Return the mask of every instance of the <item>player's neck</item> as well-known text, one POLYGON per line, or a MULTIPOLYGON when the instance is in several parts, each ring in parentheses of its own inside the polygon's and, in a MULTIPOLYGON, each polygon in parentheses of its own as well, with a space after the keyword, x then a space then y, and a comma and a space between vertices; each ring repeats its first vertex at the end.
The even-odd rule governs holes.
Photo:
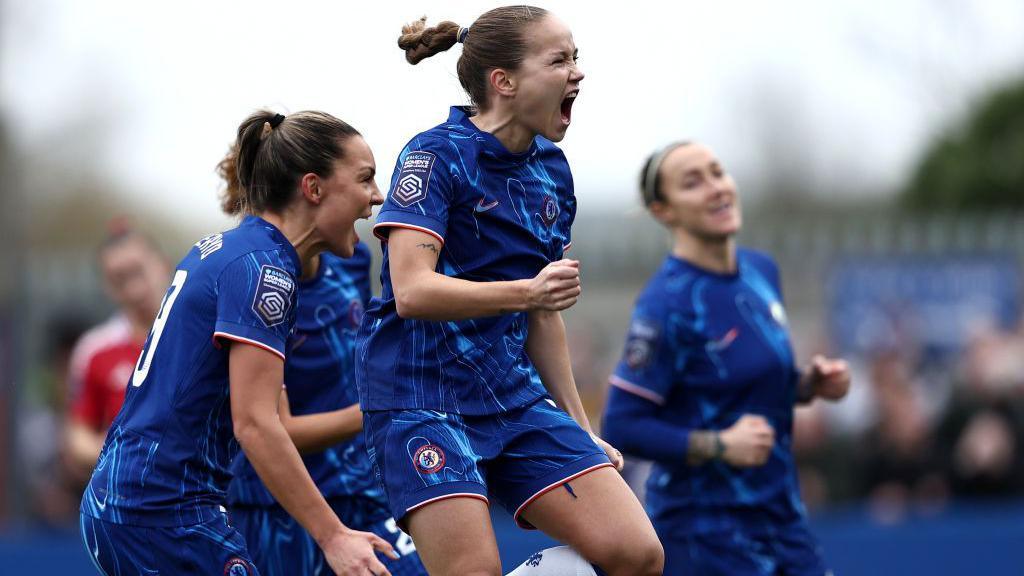
POLYGON ((302 274, 301 275, 300 280, 307 281, 314 279, 317 275, 319 270, 320 262, 319 254, 315 254, 308 264, 303 262, 302 274))
POLYGON ((469 119, 481 131, 491 133, 511 153, 521 153, 528 150, 535 136, 529 129, 516 121, 514 115, 507 111, 491 110, 477 114, 469 119))
POLYGON ((735 239, 731 236, 724 238, 702 238, 677 229, 673 234, 673 255, 692 263, 701 268, 719 274, 734 274, 737 268, 735 239))
POLYGON ((270 212, 266 212, 259 215, 263 219, 277 228, 294 247, 301 263, 301 276, 305 277, 309 270, 315 275, 318 264, 313 261, 318 259, 318 255, 327 247, 319 240, 314 224, 298 217, 291 218, 270 212))
POLYGON ((130 310, 123 309, 123 313, 128 320, 133 341, 144 342, 147 338, 152 327, 153 321, 159 311, 155 311, 151 314, 147 313, 136 313, 130 310))

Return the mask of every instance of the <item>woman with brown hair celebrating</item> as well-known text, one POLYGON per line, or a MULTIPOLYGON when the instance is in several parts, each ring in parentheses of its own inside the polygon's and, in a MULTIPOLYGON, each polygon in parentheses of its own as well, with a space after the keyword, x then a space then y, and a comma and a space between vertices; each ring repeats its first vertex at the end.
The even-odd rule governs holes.
POLYGON ((539 529, 565 543, 610 576, 661 575, 662 550, 644 510, 616 470, 622 456, 592 433, 573 380, 561 311, 574 304, 580 293, 578 262, 564 258, 577 205, 568 163, 554 143, 565 138, 582 78, 572 34, 565 24, 543 9, 512 5, 487 12, 466 29, 449 21, 427 28, 424 19, 406 27, 398 43, 412 64, 462 42, 457 75, 475 107, 453 107, 446 122, 413 138, 398 158, 388 199, 377 219, 375 233, 386 242, 381 296, 370 303, 359 334, 357 376, 369 452, 387 493, 394 517, 410 531, 429 573, 436 575, 499 575, 501 567, 487 506, 492 497, 510 511, 521 527, 539 529))

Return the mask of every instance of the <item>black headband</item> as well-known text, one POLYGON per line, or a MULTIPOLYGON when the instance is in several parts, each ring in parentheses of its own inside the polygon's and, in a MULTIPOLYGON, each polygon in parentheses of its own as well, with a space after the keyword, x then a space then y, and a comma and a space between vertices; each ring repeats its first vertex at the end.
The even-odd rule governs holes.
POLYGON ((679 147, 689 144, 687 140, 670 144, 664 147, 653 155, 644 172, 643 177, 641 191, 645 205, 649 205, 658 199, 657 185, 660 167, 667 155, 679 147))

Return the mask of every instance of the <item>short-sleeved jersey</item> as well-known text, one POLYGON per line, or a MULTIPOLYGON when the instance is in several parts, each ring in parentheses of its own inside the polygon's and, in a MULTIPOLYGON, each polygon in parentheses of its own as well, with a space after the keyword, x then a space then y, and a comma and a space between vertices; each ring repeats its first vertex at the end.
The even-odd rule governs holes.
POLYGON ((104 432, 108 429, 122 405, 127 387, 143 344, 133 333, 129 319, 118 313, 102 324, 91 329, 78 340, 72 353, 69 370, 69 390, 72 396, 70 414, 74 420, 94 430, 104 432))
POLYGON ((746 414, 762 415, 774 429, 776 445, 766 465, 740 470, 717 460, 701 466, 688 466, 682 457, 676 464, 655 463, 647 486, 647 505, 652 516, 658 522, 674 522, 680 532, 703 532, 734 528, 738 521, 750 530, 799 518, 802 513, 791 446, 791 432, 798 376, 791 347, 776 266, 766 254, 740 248, 737 257, 737 274, 721 275, 706 271, 670 255, 638 298, 622 358, 611 379, 611 384, 660 405, 659 418, 687 429, 723 430, 746 414))
MULTIPOLYGON (((391 228, 407 228, 421 231, 438 239, 442 245, 436 272, 477 283, 533 278, 546 264, 560 259, 570 243, 570 230, 576 210, 571 173, 563 153, 553 143, 538 136, 524 153, 511 153, 491 134, 477 129, 464 108, 452 108, 448 121, 413 138, 399 156, 388 196, 373 231, 385 241, 391 228)), ((538 374, 526 354, 527 313, 515 313, 461 321, 436 322, 402 318, 397 315, 385 243, 381 296, 371 301, 359 335, 357 378, 363 410, 428 409, 471 415, 498 413, 530 403, 545 393, 538 374)))
POLYGON ((260 218, 249 216, 234 230, 202 238, 179 264, 134 371, 123 406, 108 433, 100 458, 83 498, 82 513, 110 522, 146 526, 176 526, 196 524, 218 517, 230 476, 229 467, 238 447, 234 439, 229 398, 228 347, 219 345, 228 339, 261 347, 284 359, 287 339, 294 323, 296 280, 300 265, 296 251, 279 230, 260 218))
MULTIPOLYGON (((307 281, 300 280, 293 337, 285 367, 285 383, 291 412, 296 415, 333 411, 357 404, 358 397, 355 385, 355 335, 370 297, 370 253, 365 244, 359 243, 352 258, 343 259, 325 252, 321 254, 316 277, 307 281)), ((385 506, 384 498, 369 462, 363 434, 350 440, 302 458, 307 469, 325 498, 357 496, 374 500, 385 506)), ((276 502, 243 454, 239 453, 232 466, 234 477, 229 487, 228 500, 232 506, 270 506, 276 502)))

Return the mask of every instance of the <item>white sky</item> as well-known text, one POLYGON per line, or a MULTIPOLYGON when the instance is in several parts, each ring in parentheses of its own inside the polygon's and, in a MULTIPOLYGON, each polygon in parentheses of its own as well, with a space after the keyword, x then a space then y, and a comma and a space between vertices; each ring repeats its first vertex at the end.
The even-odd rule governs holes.
MULTIPOLYGON (((572 27, 586 77, 564 148, 571 162, 581 205, 632 206, 636 171, 644 156, 656 146, 684 136, 709 142, 748 189, 771 162, 796 163, 824 196, 837 181, 859 190, 890 190, 901 183, 930 136, 955 119, 978 92, 1024 68, 1024 3, 1017 0, 958 1, 922 0, 786 0, 770 2, 729 0, 713 2, 543 2, 572 27)), ((496 2, 229 2, 181 0, 167 3, 57 0, 4 0, 0 28, 0 107, 16 140, 39 151, 59 140, 77 137, 73 128, 94 115, 102 119, 96 150, 87 150, 98 172, 107 172, 127 194, 183 220, 218 222, 214 166, 227 147, 239 122, 255 108, 269 106, 282 112, 321 108, 346 120, 362 132, 376 154, 381 188, 386 188, 396 153, 412 135, 445 119, 448 105, 466 101, 454 72, 459 49, 410 67, 394 43, 402 23, 422 15, 467 24, 496 2)))

